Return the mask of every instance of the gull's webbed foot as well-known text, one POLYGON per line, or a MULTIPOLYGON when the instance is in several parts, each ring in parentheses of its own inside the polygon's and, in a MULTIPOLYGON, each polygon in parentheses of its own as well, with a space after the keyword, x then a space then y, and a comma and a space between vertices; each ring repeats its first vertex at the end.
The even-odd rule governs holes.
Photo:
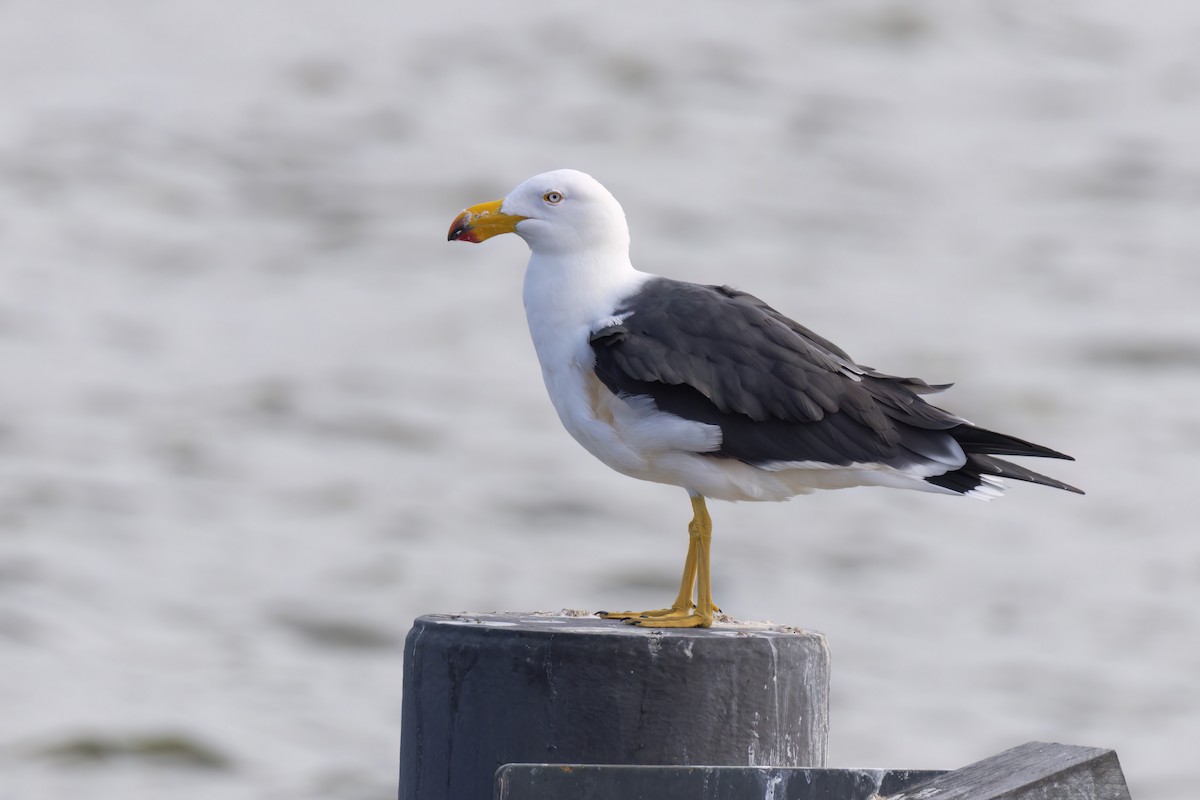
POLYGON ((713 625, 713 613, 704 614, 698 609, 663 608, 667 614, 660 614, 653 612, 624 618, 625 625, 633 625, 639 627, 709 627, 713 625))
POLYGON ((641 611, 609 612, 602 611, 597 613, 601 618, 628 621, 632 621, 642 618, 665 618, 685 616, 691 614, 692 610, 690 606, 685 609, 672 607, 653 610, 641 611))
MULTIPOLYGON (((660 609, 643 611, 609 612, 597 612, 598 616, 604 619, 622 620, 627 624, 643 627, 710 627, 714 616, 707 617, 707 623, 703 622, 706 618, 697 612, 693 604, 686 608, 672 607, 660 609), (684 622, 693 619, 698 621, 684 622)), ((722 613, 719 608, 713 607, 713 615, 722 613)))

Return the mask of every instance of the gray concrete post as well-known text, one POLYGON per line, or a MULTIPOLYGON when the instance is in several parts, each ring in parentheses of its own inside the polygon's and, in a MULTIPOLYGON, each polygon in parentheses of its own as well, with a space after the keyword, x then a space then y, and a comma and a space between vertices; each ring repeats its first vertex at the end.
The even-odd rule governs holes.
POLYGON ((590 617, 528 614, 432 615, 418 618, 408 636, 405 649, 399 797, 403 800, 490 798, 495 770, 507 763, 664 765, 825 766, 828 731, 829 653, 824 637, 816 633, 763 624, 718 624, 706 630, 650 630, 590 617))

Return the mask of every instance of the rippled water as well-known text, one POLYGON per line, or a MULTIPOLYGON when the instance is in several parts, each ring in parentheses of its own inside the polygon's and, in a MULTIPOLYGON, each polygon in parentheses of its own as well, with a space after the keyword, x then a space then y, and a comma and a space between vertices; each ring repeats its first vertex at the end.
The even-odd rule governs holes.
POLYGON ((881 490, 829 493, 776 505, 713 505, 716 597, 731 613, 823 630, 833 646, 832 765, 951 768, 1034 738, 1117 748, 1137 799, 1187 797, 1200 721, 1200 543, 1191 514, 1200 437, 1200 149, 1200 11, 1182 0, 1131 9, 1120 3, 792 3, 607 6, 262 3, 246 9, 184 2, 55 5, 16 0, 0 7, 0 551, 0 798, 383 798, 395 795, 403 637, 413 616, 432 611, 657 605, 673 594, 689 509, 681 491, 612 475, 563 434, 544 395, 518 298, 525 248, 513 236, 474 247, 444 243, 446 226, 461 206, 498 197, 530 173, 567 165, 593 172, 624 202, 633 227, 635 264, 678 278, 731 283, 760 295, 877 368, 960 384, 941 400, 972 420, 1063 449, 1080 460, 1046 470, 1089 491, 1084 499, 1023 484, 994 504, 881 490))

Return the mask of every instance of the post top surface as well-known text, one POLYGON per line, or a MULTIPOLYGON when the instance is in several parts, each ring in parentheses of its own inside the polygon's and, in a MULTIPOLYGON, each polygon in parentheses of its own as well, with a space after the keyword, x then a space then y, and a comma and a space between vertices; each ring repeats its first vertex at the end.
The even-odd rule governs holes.
POLYGON ((536 634, 562 634, 605 635, 642 638, 660 637, 681 638, 760 638, 796 637, 825 639, 822 633, 768 622, 736 620, 726 615, 718 615, 711 628, 671 629, 646 628, 625 624, 618 620, 601 619, 586 611, 565 610, 557 612, 490 612, 478 613, 466 612, 423 615, 416 620, 417 624, 478 627, 505 629, 536 634))

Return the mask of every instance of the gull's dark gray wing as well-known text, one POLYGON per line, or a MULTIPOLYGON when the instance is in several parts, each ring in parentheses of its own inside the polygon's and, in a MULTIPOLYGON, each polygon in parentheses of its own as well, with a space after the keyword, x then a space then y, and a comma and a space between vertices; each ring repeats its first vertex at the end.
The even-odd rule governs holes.
POLYGON ((748 294, 727 287, 705 286, 655 277, 617 307, 613 323, 593 332, 591 339, 597 376, 613 393, 651 397, 660 410, 722 428, 722 447, 711 455, 738 459, 759 466, 791 462, 815 462, 828 465, 877 464, 923 471, 931 482, 958 492, 977 487, 981 474, 1000 475, 1075 491, 1072 487, 992 457, 996 454, 1070 458, 1048 448, 975 427, 955 415, 925 402, 919 395, 943 389, 919 380, 886 375, 856 364, 844 351, 748 294))

